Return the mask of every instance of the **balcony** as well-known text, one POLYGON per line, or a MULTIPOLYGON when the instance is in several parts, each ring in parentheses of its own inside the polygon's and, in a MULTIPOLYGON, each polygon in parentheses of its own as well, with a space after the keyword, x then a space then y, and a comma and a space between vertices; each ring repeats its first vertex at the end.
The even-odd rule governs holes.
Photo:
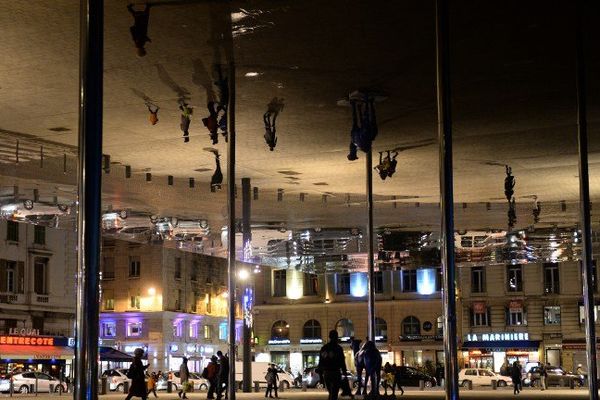
POLYGON ((23 294, 7 293, 0 293, 0 303, 9 304, 18 304, 23 303, 23 294))
POLYGON ((35 301, 38 303, 48 303, 49 301, 49 296, 47 295, 35 295, 35 301))

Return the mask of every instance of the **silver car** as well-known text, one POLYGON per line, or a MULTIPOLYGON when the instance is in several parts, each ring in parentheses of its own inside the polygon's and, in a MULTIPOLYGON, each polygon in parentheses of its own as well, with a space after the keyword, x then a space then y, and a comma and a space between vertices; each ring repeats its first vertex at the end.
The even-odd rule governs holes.
MULTIPOLYGON (((13 391, 25 394, 32 392, 31 388, 33 384, 33 392, 35 392, 37 382, 37 392, 44 393, 50 393, 50 387, 52 384, 54 392, 59 392, 60 387, 65 393, 67 389, 66 385, 55 378, 47 374, 39 372, 30 371, 12 375, 13 391)), ((10 392, 10 383, 11 379, 2 379, 0 382, 0 392, 10 392)))

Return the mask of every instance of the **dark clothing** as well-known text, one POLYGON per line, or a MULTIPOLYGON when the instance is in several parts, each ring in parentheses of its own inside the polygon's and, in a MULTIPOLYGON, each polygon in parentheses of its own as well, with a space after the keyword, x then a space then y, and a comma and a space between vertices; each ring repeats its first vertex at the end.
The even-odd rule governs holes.
POLYGON ((324 370, 323 374, 323 378, 325 382, 325 385, 329 394, 328 400, 337 400, 339 391, 341 387, 341 376, 339 371, 331 370, 324 370))
POLYGON ((337 400, 339 391, 341 386, 341 373, 346 373, 346 368, 343 350, 337 342, 330 342, 321 347, 319 362, 317 369, 321 373, 329 394, 329 400, 337 400))
POLYGON ((522 389, 521 374, 521 370, 520 366, 517 366, 513 365, 511 372, 511 377, 513 384, 514 394, 518 394, 522 389))
POLYGON ((144 11, 138 11, 134 10, 131 4, 127 7, 129 11, 134 17, 134 25, 130 27, 130 31, 131 35, 136 47, 142 49, 144 48, 146 42, 152 41, 147 37, 149 17, 150 8, 150 4, 147 3, 145 7, 144 11))
POLYGON ((131 380, 131 384, 126 400, 130 400, 132 397, 140 397, 143 399, 147 399, 147 386, 145 380, 145 375, 144 371, 148 366, 144 366, 141 361, 141 359, 134 359, 134 361, 132 362, 127 375, 131 380))
POLYGON ((222 184, 223 180, 223 176, 220 163, 219 156, 217 155, 215 160, 216 164, 216 168, 211 178, 211 188, 220 188, 222 184))
POLYGON ((218 374, 217 385, 217 398, 220 399, 224 391, 227 396, 227 392, 229 369, 229 360, 226 356, 220 357, 220 365, 218 374))

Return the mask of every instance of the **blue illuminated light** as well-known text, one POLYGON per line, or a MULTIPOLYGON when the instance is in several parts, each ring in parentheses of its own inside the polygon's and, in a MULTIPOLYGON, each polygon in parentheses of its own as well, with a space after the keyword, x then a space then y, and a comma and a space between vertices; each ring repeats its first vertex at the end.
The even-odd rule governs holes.
POLYGON ((424 295, 429 295, 435 293, 436 275, 436 270, 433 268, 428 268, 424 269, 417 269, 417 293, 424 295))
POLYGON ((350 292, 351 296, 356 297, 363 297, 367 295, 368 289, 368 281, 366 273, 352 273, 350 276, 350 292))

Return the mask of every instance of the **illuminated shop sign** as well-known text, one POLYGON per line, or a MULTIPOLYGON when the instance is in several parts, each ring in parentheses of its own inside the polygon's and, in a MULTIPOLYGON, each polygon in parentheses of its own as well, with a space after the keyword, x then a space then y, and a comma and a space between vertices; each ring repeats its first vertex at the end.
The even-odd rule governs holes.
POLYGON ((344 337, 340 337, 339 340, 340 342, 345 343, 350 342, 350 337, 348 336, 342 336, 344 337))
POLYGON ((300 340, 300 344, 322 344, 323 342, 324 341, 320 338, 303 338, 301 339, 300 340))
POLYGON ((502 333, 482 333, 466 334, 466 341, 479 341, 483 342, 490 341, 504 341, 525 340, 529 340, 529 334, 521 332, 506 332, 502 333))
POLYGON ((268 342, 269 345, 281 345, 290 344, 290 340, 288 339, 272 339, 268 340, 268 342))
POLYGON ((53 346, 55 345, 53 337, 45 337, 15 336, 0 336, 0 345, 20 345, 43 346, 53 346))
POLYGON ((8 334, 10 335, 31 336, 39 336, 40 334, 39 329, 25 328, 9 328, 9 330, 8 334))
POLYGON ((435 293, 436 283, 436 268, 424 268, 417 270, 417 292, 422 295, 429 295, 435 293))

